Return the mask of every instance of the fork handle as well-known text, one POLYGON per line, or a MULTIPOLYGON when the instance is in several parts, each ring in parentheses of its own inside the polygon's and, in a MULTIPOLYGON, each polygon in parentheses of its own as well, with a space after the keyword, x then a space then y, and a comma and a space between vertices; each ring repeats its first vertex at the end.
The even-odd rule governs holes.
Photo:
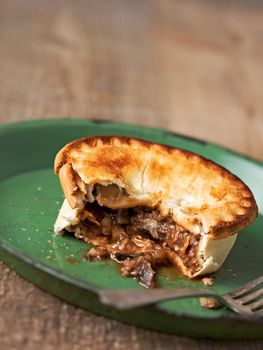
POLYGON ((158 289, 140 290, 102 290, 98 292, 101 302, 107 305, 113 306, 121 310, 126 310, 130 309, 171 299, 176 299, 194 297, 201 297, 205 296, 210 297, 214 297, 221 300, 221 298, 219 295, 212 291, 197 289, 184 288, 168 289, 156 288, 158 289))

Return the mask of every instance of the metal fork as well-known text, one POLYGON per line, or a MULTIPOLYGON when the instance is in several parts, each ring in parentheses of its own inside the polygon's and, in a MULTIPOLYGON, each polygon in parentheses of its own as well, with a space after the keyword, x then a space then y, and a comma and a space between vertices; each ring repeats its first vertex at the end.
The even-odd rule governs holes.
POLYGON ((115 307, 121 310, 126 310, 171 299, 176 299, 194 297, 211 297, 219 301, 219 302, 238 314, 242 314, 263 316, 263 284, 263 275, 253 280, 238 289, 223 295, 220 295, 212 291, 204 289, 176 288, 169 289, 161 288, 142 290, 103 290, 99 291, 99 296, 102 303, 115 307))

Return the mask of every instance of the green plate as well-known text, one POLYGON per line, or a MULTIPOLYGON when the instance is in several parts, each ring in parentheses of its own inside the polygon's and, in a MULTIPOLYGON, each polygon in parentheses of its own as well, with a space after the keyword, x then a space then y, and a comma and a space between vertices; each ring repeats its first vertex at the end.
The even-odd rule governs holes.
MULTIPOLYGON (((41 288, 67 301, 96 313, 139 326, 164 332, 196 337, 203 337, 227 339, 256 339, 263 338, 263 318, 247 318, 236 315, 226 309, 208 310, 201 308, 198 299, 190 299, 162 302, 155 306, 149 306, 130 311, 120 311, 100 304, 96 292, 102 288, 125 288, 129 289, 140 288, 135 280, 120 276, 118 265, 111 261, 88 262, 83 259, 88 246, 70 236, 57 237, 53 232, 53 225, 59 210, 63 197, 58 178, 54 175, 52 170, 54 158, 58 150, 69 141, 88 135, 126 135, 183 148, 195 152, 213 160, 229 169, 247 183, 254 193, 259 206, 260 214, 255 223, 240 234, 234 247, 223 267, 216 276, 216 284, 210 288, 219 293, 225 293, 236 288, 261 274, 263 263, 262 253, 263 239, 262 231, 263 223, 263 164, 218 146, 202 141, 193 139, 167 131, 109 122, 77 120, 44 120, 4 125, 0 127, 0 201, 1 205, 0 220, 0 258, 20 274, 41 288)), ((205 288, 197 281, 190 281, 175 274, 168 269, 162 269, 158 274, 158 284, 165 288, 182 287, 205 288)))

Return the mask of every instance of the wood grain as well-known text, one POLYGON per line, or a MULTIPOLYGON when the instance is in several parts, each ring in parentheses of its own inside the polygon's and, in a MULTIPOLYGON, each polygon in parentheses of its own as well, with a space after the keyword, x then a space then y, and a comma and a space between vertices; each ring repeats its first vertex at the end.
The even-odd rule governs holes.
MULTIPOLYGON (((215 142, 263 160, 263 63, 263 4, 259 1, 223 1, 187 0, 183 1, 159 0, 64 1, 60 0, 2 0, 0 11, 0 122, 5 123, 20 120, 60 117, 109 119, 166 128, 215 142)), ((65 303, 38 289, 18 276, 3 264, 0 264, 0 349, 99 349, 254 349, 262 349, 263 342, 215 342, 207 340, 194 340, 150 332, 90 314, 65 303)))

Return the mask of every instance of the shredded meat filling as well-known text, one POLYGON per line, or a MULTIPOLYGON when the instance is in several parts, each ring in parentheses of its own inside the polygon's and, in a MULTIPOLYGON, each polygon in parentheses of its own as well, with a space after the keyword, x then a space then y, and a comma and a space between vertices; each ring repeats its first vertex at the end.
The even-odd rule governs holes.
POLYGON ((176 224, 171 215, 163 218, 158 210, 145 207, 137 207, 130 209, 124 209, 114 210, 101 206, 95 203, 88 203, 82 213, 82 223, 75 232, 76 237, 94 245, 87 254, 87 260, 111 258, 121 264, 121 272, 123 276, 127 276, 136 277, 139 283, 145 287, 153 287, 155 272, 158 266, 171 265, 178 267, 176 261, 177 257, 180 257, 186 267, 192 274, 198 270, 199 265, 196 257, 198 244, 200 236, 192 234, 176 224))

